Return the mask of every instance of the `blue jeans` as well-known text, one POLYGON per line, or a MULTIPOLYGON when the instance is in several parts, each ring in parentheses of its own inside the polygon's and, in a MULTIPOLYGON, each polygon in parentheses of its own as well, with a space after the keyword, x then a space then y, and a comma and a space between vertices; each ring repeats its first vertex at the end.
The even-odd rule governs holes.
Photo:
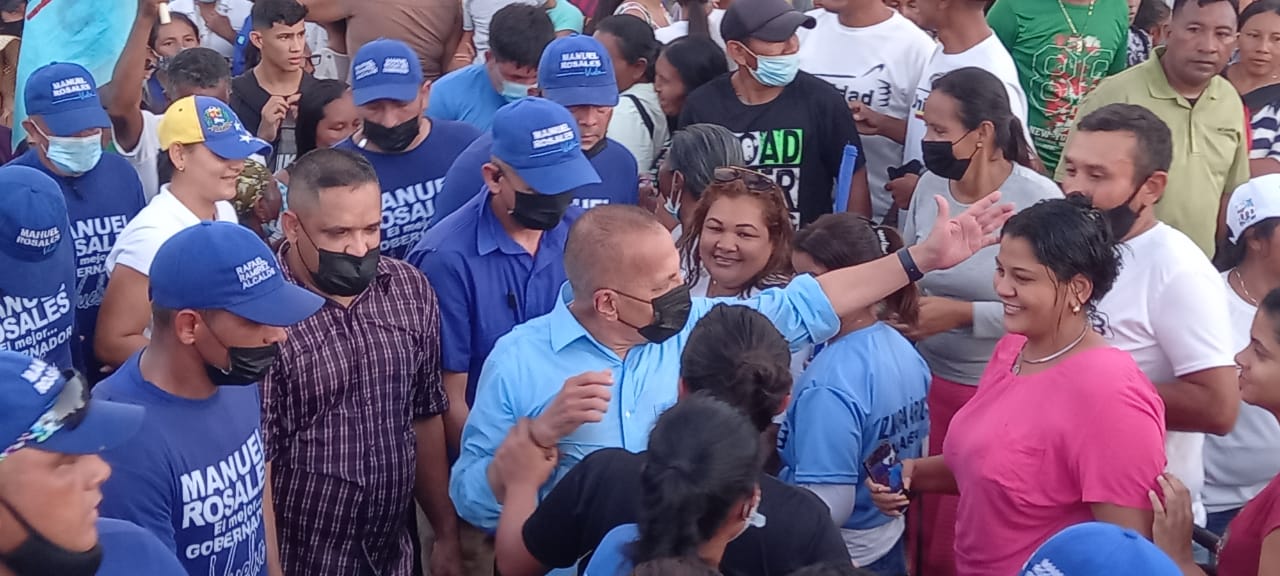
POLYGON ((862 568, 879 576, 906 576, 907 572, 905 553, 905 537, 901 537, 891 550, 879 559, 872 563, 862 568))
POLYGON ((1239 508, 1213 513, 1209 513, 1207 516, 1206 528, 1215 534, 1223 537, 1231 521, 1239 514, 1243 507, 1239 508))

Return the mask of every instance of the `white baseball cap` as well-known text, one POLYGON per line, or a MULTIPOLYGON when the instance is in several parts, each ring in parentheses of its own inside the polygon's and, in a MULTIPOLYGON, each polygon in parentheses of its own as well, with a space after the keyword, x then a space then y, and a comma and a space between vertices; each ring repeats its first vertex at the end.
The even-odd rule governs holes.
POLYGON ((1237 188, 1229 200, 1226 213, 1226 220, 1230 233, 1229 239, 1234 244, 1239 242, 1244 232, 1252 226, 1266 219, 1280 217, 1280 174, 1269 174, 1253 178, 1237 188))

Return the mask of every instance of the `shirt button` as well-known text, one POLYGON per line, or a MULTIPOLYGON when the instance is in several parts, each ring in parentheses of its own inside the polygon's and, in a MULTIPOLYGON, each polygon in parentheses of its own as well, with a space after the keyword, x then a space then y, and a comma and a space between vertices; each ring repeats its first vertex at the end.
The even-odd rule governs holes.
POLYGON ((632 412, 628 411, 624 413, 624 417, 626 418, 630 418, 632 412))

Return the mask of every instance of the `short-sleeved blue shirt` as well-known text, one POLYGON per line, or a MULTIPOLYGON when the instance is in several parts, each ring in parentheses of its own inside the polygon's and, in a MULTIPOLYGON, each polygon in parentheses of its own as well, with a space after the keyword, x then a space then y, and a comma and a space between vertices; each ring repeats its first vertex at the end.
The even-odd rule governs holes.
POLYGON ((617 526, 607 533, 595 549, 591 559, 585 569, 584 576, 629 576, 634 569, 634 563, 626 553, 631 544, 639 539, 638 524, 631 523, 617 526))
POLYGON ((532 256, 507 234, 490 207, 487 187, 450 216, 432 227, 409 254, 408 261, 426 274, 437 296, 441 313, 442 369, 446 372, 468 373, 467 404, 472 405, 481 369, 495 342, 518 324, 547 313, 553 309, 561 287, 566 281, 563 263, 564 248, 570 226, 583 211, 572 206, 556 227, 543 233, 536 255, 532 256))
POLYGON ((188 576, 186 572, 174 553, 164 546, 155 535, 128 521, 108 518, 100 518, 97 523, 100 544, 103 551, 102 563, 95 576, 188 576))
MULTIPOLYGON (((575 194, 574 205, 585 209, 604 204, 637 204, 639 199, 637 166, 634 156, 620 144, 607 138, 591 150, 584 151, 602 182, 578 188, 575 194)), ((445 184, 438 196, 436 215, 432 223, 438 222, 452 213, 485 188, 481 171, 484 164, 490 161, 493 141, 492 133, 485 133, 473 142, 458 157, 445 178, 445 184)))
POLYGON ((449 73, 434 82, 431 87, 431 95, 426 114, 431 118, 464 122, 473 126, 482 131, 488 131, 492 126, 493 117, 497 110, 509 102, 495 90, 484 64, 475 64, 449 73))

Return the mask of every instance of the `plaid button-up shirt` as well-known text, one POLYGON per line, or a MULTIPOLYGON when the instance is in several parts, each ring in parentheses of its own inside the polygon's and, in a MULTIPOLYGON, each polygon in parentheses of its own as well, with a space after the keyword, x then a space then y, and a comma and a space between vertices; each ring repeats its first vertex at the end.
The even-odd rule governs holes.
MULTIPOLYGON (((270 463, 281 558, 285 574, 339 576, 410 576, 413 568, 412 541, 408 526, 413 498, 416 455, 414 421, 446 412, 448 405, 440 375, 439 316, 435 295, 424 276, 409 264, 383 257, 372 284, 346 308, 330 300, 316 315, 289 329, 288 338, 267 378, 262 382, 264 443, 270 463)), ((302 284, 287 266, 287 244, 280 252, 280 265, 289 281, 302 284)))

